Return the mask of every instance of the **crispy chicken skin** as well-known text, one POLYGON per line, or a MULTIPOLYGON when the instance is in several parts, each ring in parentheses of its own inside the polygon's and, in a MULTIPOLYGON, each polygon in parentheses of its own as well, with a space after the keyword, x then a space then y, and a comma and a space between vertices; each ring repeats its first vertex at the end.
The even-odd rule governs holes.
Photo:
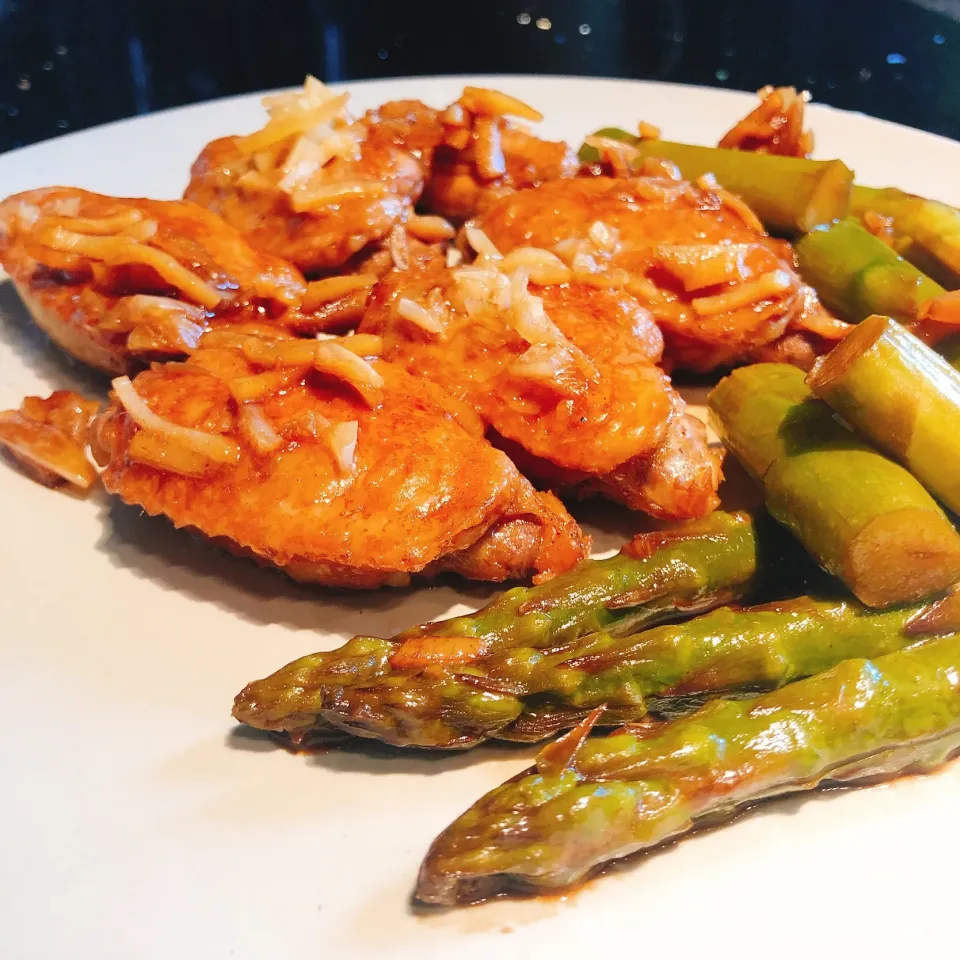
POLYGON ((707 184, 698 186, 664 176, 621 179, 604 177, 557 180, 507 196, 488 209, 478 224, 503 253, 528 245, 556 250, 571 261, 576 273, 578 255, 582 270, 604 274, 609 282, 622 282, 651 313, 664 334, 666 365, 704 372, 750 359, 754 351, 772 343, 785 334, 792 323, 802 324, 806 306, 804 290, 786 246, 768 238, 735 198, 707 184))
POLYGON ((183 355, 193 348, 204 330, 222 323, 274 321, 302 299, 306 281, 290 264, 254 251, 238 232, 204 208, 188 202, 113 198, 69 187, 54 187, 17 194, 0 203, 0 259, 37 324, 73 357, 112 374, 140 367, 147 359, 183 355))
MULTIPOLYGON (((676 454, 666 459, 663 445, 673 442, 683 416, 683 402, 657 364, 662 350, 662 337, 649 315, 628 293, 574 283, 534 289, 559 342, 532 346, 516 326, 514 304, 504 305, 502 288, 514 286, 509 277, 499 274, 497 291, 474 290, 478 267, 449 271, 435 254, 415 258, 408 270, 394 270, 377 285, 360 331, 384 337, 386 358, 413 373, 432 380, 479 412, 496 443, 508 452, 526 474, 547 485, 606 496, 662 517, 698 516, 715 508, 720 458, 708 448, 705 436, 688 427, 683 433, 684 454, 692 460, 688 471, 676 470, 676 454), (442 318, 442 332, 430 332, 409 319, 411 303, 442 318), (674 499, 664 494, 666 488, 674 488, 674 499)), ((480 274, 495 275, 496 271, 481 267, 480 274)))
POLYGON ((546 578, 573 565, 585 555, 590 543, 557 500, 535 492, 505 455, 485 443, 474 420, 436 386, 379 360, 371 363, 383 382, 371 406, 348 384, 305 368, 286 371, 286 384, 269 391, 254 404, 234 401, 238 381, 261 372, 237 347, 201 347, 187 364, 159 364, 137 376, 132 385, 152 412, 173 423, 219 437, 237 448, 235 462, 211 465, 193 474, 163 468, 165 453, 150 435, 147 458, 135 440, 146 433, 114 394, 110 407, 94 424, 94 451, 105 467, 102 477, 108 490, 153 515, 164 514, 179 527, 192 528, 242 554, 279 567, 295 579, 340 587, 370 588, 407 583, 412 573, 434 574, 449 570, 478 579, 546 578), (346 466, 332 441, 337 425, 355 425, 355 447, 346 466), (249 418, 255 414, 259 434, 249 433, 249 418))

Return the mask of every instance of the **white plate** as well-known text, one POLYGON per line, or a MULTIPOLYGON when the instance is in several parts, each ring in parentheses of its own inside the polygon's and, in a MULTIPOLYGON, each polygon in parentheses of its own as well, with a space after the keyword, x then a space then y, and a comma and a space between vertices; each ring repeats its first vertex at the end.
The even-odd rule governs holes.
MULTIPOLYGON (((477 606, 493 592, 483 587, 347 596, 300 588, 97 496, 85 501, 47 491, 5 467, 0 473, 4 547, 0 563, 0 706, 0 955, 4 958, 239 958, 442 958, 593 956, 620 947, 616 955, 809 956, 920 954, 956 956, 956 933, 943 921, 955 912, 956 816, 960 767, 883 787, 769 805, 731 826, 701 835, 602 877, 568 899, 496 903, 451 913, 418 916, 407 903, 419 862, 433 836, 482 793, 527 764, 530 751, 490 748, 452 757, 396 756, 380 749, 296 757, 236 728, 229 716, 232 697, 246 683, 305 653, 360 633, 388 634, 462 604, 477 606)), ((250 131, 262 121, 257 97, 244 97, 158 114, 72 135, 0 157, 0 191, 7 193, 59 182, 119 195, 179 196, 193 158, 213 136, 250 131)), ((501 87, 544 110, 543 134, 576 141, 599 125, 651 120, 673 139, 712 142, 754 102, 751 96, 720 90, 595 79, 486 77, 400 80, 351 85, 356 109, 404 96, 444 105, 469 81, 501 87)), ((846 159, 863 183, 894 184, 960 204, 960 144, 855 114, 815 106, 810 113, 819 155, 846 159)), ((95 381, 70 366, 27 325, 8 283, 0 291, 0 407, 15 406, 24 394, 95 381)))

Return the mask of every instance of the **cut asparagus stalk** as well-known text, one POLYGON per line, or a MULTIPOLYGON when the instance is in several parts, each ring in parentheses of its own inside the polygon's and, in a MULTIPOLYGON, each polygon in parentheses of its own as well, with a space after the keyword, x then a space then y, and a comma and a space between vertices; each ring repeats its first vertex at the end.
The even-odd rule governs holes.
POLYGON ((934 351, 890 318, 874 315, 865 320, 817 364, 806 380, 815 393, 857 430, 902 464, 953 512, 960 511, 960 374, 934 351))
MULTIPOLYGON (((616 128, 605 128, 595 135, 631 143, 636 149, 639 162, 648 157, 660 157, 674 162, 686 179, 693 180, 712 172, 723 187, 740 196, 771 231, 788 234, 805 233, 815 227, 848 216, 853 172, 839 160, 820 161, 647 139, 642 140, 616 128)), ((599 152, 586 143, 579 154, 584 163, 596 163, 600 158, 599 152)))
POLYGON ((846 428, 805 386, 802 372, 784 364, 758 364, 732 372, 709 394, 708 403, 717 428, 732 453, 763 486, 766 505, 772 516, 790 529, 827 571, 841 578, 862 602, 876 607, 913 601, 945 589, 960 578, 960 538, 939 506, 913 476, 846 428))
POLYGON ((759 801, 836 782, 848 782, 935 767, 960 747, 960 636, 952 633, 879 658, 848 660, 826 672, 749 701, 712 701, 690 716, 654 728, 624 729, 605 737, 587 737, 593 717, 539 753, 535 768, 494 789, 450 825, 433 843, 421 867, 415 894, 421 902, 448 905, 480 900, 506 892, 554 890, 578 882, 605 862, 650 848, 759 801))
POLYGON ((873 188, 855 184, 851 196, 851 214, 860 218, 869 210, 891 219, 897 249, 902 255, 950 289, 960 288, 960 210, 943 203, 910 194, 896 188, 873 188))
POLYGON ((359 636, 337 650, 304 656, 262 680, 249 684, 235 699, 234 716, 244 724, 288 734, 296 743, 337 729, 408 745, 447 747, 469 746, 508 726, 519 718, 523 705, 517 697, 457 677, 470 663, 517 648, 556 647, 603 628, 619 636, 679 615, 703 611, 743 596, 757 585, 759 569, 776 569, 776 563, 762 557, 754 522, 747 514, 716 512, 705 518, 664 531, 637 536, 615 558, 585 561, 567 573, 536 587, 511 589, 476 613, 414 628, 389 640, 359 636), (407 673, 439 670, 453 690, 442 694, 464 705, 463 714, 435 715, 432 696, 422 703, 407 700, 402 716, 387 713, 394 687, 400 686, 400 697, 407 673), (354 689, 360 693, 380 684, 383 708, 360 720, 341 708, 354 689))
POLYGON ((794 245, 801 276, 817 291, 822 302, 844 319, 856 323, 873 314, 884 314, 907 324, 918 320, 926 302, 945 293, 945 289, 922 273, 853 219, 849 218, 809 232, 794 245))
MULTIPOLYGON (((877 656, 913 642, 917 632, 908 629, 913 620, 927 613, 922 607, 901 607, 879 613, 850 600, 820 600, 803 597, 752 608, 723 607, 682 624, 665 625, 623 637, 602 630, 576 641, 536 647, 516 647, 467 664, 429 669, 399 669, 348 685, 335 685, 327 675, 327 722, 335 715, 337 727, 382 739, 393 744, 453 748, 471 747, 490 737, 534 742, 576 724, 595 708, 602 707, 601 726, 642 719, 649 706, 668 713, 690 699, 738 689, 768 689, 827 668, 851 656, 877 656)), ((292 698, 303 693, 303 673, 287 679, 292 698)), ((942 632, 944 620, 960 617, 950 609, 930 620, 942 632)), ((301 704, 297 715, 308 715, 310 706, 301 704)), ((391 661, 403 660, 403 645, 391 661)))

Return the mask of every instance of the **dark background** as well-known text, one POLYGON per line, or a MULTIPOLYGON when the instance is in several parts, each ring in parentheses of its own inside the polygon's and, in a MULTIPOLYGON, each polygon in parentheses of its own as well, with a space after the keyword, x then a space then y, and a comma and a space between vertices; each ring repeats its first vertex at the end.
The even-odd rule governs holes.
POLYGON ((960 138, 960 0, 558 0, 533 4, 520 0, 389 0, 0 0, 0 151, 115 119, 220 96, 300 83, 308 71, 327 81, 407 75, 485 72, 557 73, 654 79, 749 89, 769 83, 807 87, 817 100, 960 138))

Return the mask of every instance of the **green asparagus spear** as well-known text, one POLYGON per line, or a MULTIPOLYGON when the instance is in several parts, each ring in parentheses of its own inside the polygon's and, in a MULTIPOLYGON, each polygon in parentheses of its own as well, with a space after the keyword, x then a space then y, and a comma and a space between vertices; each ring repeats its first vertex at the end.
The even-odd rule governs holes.
POLYGON ((856 220, 849 218, 809 232, 794 245, 801 276, 815 288, 821 300, 843 319, 856 323, 873 314, 884 314, 905 323, 917 320, 925 303, 946 291, 867 230, 856 220))
POLYGON ((913 601, 945 589, 960 579, 960 538, 941 509, 912 475, 852 433, 805 386, 802 372, 784 364, 757 364, 733 372, 712 391, 707 401, 719 432, 733 454, 764 488, 766 505, 772 516, 790 529, 827 571, 841 578, 860 600, 872 607, 913 601))
POLYGON ((388 692, 404 675, 396 658, 401 651, 407 660, 416 655, 412 669, 443 668, 450 676, 482 654, 486 658, 517 648, 555 647, 601 629, 619 636, 675 616, 710 609, 745 595, 757 585, 758 570, 777 567, 758 556, 767 546, 759 542, 753 520, 747 514, 718 512, 671 530, 639 535, 614 558, 584 561, 573 570, 537 587, 511 589, 476 613, 414 628, 389 639, 357 637, 339 649, 300 658, 265 679, 251 683, 235 698, 234 717, 255 727, 288 733, 297 742, 339 729, 398 742, 427 746, 465 746, 498 732, 519 717, 520 702, 475 684, 467 690, 456 690, 469 724, 451 712, 438 716, 432 709, 434 701, 406 700, 403 716, 367 718, 366 725, 351 726, 336 706, 352 687, 369 688, 379 683, 388 692))
MULTIPOLYGON (((775 232, 789 234, 804 233, 816 226, 832 222, 848 215, 853 172, 839 160, 821 161, 638 138, 615 128, 605 128, 594 135, 630 143, 637 149, 639 163, 649 156, 672 160, 687 179, 694 180, 706 173, 713 173, 722 186, 743 198, 767 227, 775 232)), ((581 161, 595 164, 601 157, 595 147, 585 144, 580 151, 581 161)))
POLYGON ((576 882, 604 863, 654 846, 762 799, 814 788, 824 783, 853 781, 936 766, 960 747, 960 635, 949 634, 879 658, 849 660, 825 672, 750 701, 716 700, 692 715, 651 729, 624 729, 605 737, 588 738, 590 720, 540 752, 535 768, 494 789, 450 825, 433 843, 419 871, 415 896, 422 902, 449 905, 485 899, 503 892, 558 889, 576 882))
POLYGON ((865 320, 817 364, 806 380, 815 393, 854 427, 890 455, 902 462, 926 487, 954 512, 960 512, 960 430, 960 374, 933 350, 890 318, 875 315, 865 320))
MULTIPOLYGON (((642 718, 649 708, 669 712, 690 699, 729 691, 768 689, 827 668, 851 656, 876 656, 902 647, 915 638, 909 624, 926 612, 918 607, 902 607, 877 612, 850 600, 800 598, 752 608, 724 607, 681 624, 664 625, 621 638, 603 630, 576 641, 538 647, 519 647, 451 668, 399 670, 348 686, 328 682, 324 692, 327 721, 335 714, 339 727, 383 739, 393 744, 450 748, 472 746, 487 738, 536 741, 576 724, 598 706, 605 710, 598 723, 609 726, 642 718)), ((942 616, 936 622, 942 631, 942 616)))
POLYGON ((896 188, 872 188, 855 184, 851 196, 851 215, 861 218, 868 210, 891 218, 895 241, 899 253, 951 290, 960 287, 960 210, 943 203, 910 194, 896 188))

